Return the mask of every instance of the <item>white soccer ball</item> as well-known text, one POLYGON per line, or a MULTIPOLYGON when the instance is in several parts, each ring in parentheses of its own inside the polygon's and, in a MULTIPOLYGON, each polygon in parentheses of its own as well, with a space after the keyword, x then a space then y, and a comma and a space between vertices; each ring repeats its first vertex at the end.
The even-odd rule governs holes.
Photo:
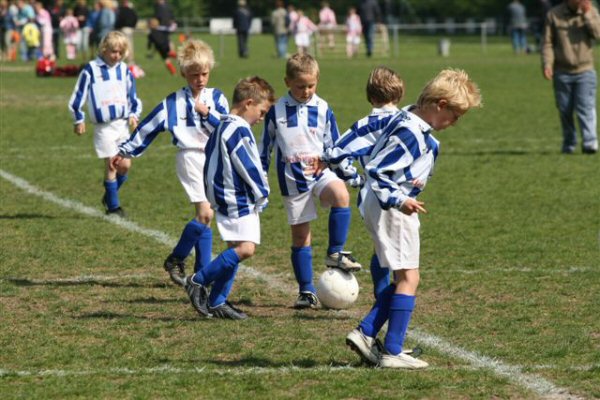
POLYGON ((352 273, 343 271, 337 268, 328 268, 321 276, 317 284, 317 297, 324 307, 332 309, 344 309, 349 307, 355 302, 358 297, 359 291, 358 281, 352 273))

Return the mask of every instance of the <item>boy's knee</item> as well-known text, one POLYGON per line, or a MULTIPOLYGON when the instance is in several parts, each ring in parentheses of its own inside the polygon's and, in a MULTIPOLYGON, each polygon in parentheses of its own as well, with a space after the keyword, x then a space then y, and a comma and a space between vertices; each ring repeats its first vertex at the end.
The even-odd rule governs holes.
POLYGON ((240 260, 244 260, 253 256, 255 252, 256 248, 256 247, 255 243, 251 242, 240 242, 235 248, 236 253, 240 259, 240 260))

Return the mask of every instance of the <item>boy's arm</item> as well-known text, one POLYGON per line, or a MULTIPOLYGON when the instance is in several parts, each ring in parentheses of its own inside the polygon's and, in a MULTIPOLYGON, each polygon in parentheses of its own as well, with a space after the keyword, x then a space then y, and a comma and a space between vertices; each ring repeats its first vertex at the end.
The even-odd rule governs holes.
POLYGON ((137 127, 137 121, 139 121, 142 110, 142 104, 141 100, 137 97, 136 82, 135 78, 129 69, 130 68, 126 68, 127 80, 128 83, 127 86, 128 87, 127 94, 129 106, 129 117, 130 125, 132 125, 132 121, 137 127))
POLYGON ((69 109, 72 115, 73 121, 76 126, 85 122, 85 114, 83 111, 83 107, 86 101, 90 84, 90 73, 88 65, 86 65, 80 74, 68 104, 69 109))
POLYGON ((339 132, 335 116, 330 108, 328 108, 326 116, 326 120, 325 129, 323 137, 323 142, 324 140, 323 147, 324 149, 333 147, 339 138, 339 132))
POLYGON ((213 101, 216 107, 213 109, 207 107, 207 111, 203 110, 201 113, 197 107, 196 111, 200 113, 202 117, 201 124, 211 132, 215 130, 220 122, 221 115, 225 115, 229 113, 229 106, 226 98, 221 91, 215 89, 213 92, 213 101))
POLYGON ((275 143, 275 132, 276 128, 275 119, 275 106, 272 106, 265 117, 264 126, 262 137, 258 147, 262 168, 266 176, 268 173, 270 163, 271 153, 273 147, 275 143))
POLYGON ((402 192, 400 185, 408 180, 405 174, 398 176, 397 173, 403 171, 412 164, 420 154, 417 141, 412 138, 413 134, 409 131, 404 129, 396 134, 390 135, 386 140, 385 146, 370 161, 364 169, 369 179, 367 184, 376 196, 382 209, 396 208, 401 209, 403 205, 410 197, 402 192))
POLYGON ((234 145, 228 149, 233 168, 250 188, 257 205, 262 206, 266 205, 266 201, 269 194, 269 186, 266 175, 261 166, 261 161, 255 141, 250 129, 239 127, 231 139, 235 138, 235 140, 228 140, 228 148, 230 142, 234 145))
POLYGON ((165 101, 163 100, 151 113, 144 118, 134 131, 129 139, 119 145, 119 155, 123 157, 137 157, 141 155, 156 137, 158 134, 166 129, 167 114, 165 101))

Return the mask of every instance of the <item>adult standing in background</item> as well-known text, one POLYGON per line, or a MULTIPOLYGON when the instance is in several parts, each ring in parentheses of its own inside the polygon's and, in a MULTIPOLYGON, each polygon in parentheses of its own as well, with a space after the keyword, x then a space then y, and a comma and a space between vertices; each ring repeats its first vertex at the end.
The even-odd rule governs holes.
POLYGON ((528 24, 526 14, 526 10, 519 0, 514 0, 507 6, 507 12, 513 49, 515 54, 522 54, 526 52, 527 45, 526 32, 528 24))
POLYGON ((36 22, 39 26, 42 34, 42 44, 41 48, 43 56, 50 59, 54 59, 53 34, 51 16, 49 12, 45 9, 41 1, 37 1, 34 3, 34 7, 36 14, 36 22))
POLYGON ((113 5, 112 0, 99 0, 100 8, 100 12, 94 30, 96 33, 96 42, 98 46, 101 43, 103 38, 111 31, 114 30, 116 19, 115 13, 113 9, 113 5))
POLYGON ((598 12, 592 5, 590 0, 565 0, 564 2, 552 8, 546 16, 542 49, 543 76, 547 79, 553 81, 556 104, 559 111, 563 135, 562 152, 567 154, 574 153, 577 142, 577 134, 573 114, 576 114, 582 134, 582 153, 593 154, 598 151, 596 97, 597 87, 597 74, 595 69, 593 52, 594 40, 600 39, 600 16, 598 12))
POLYGON ((115 29, 124 33, 127 38, 129 45, 128 49, 129 51, 126 60, 128 64, 135 64, 134 55, 134 41, 133 39, 134 31, 137 25, 138 20, 138 16, 129 0, 121 0, 117 12, 115 24, 115 29))
POLYGON ((286 58, 288 51, 288 31, 289 19, 288 14, 284 6, 283 0, 277 0, 275 9, 271 12, 271 22, 275 39, 277 54, 279 58, 286 58))
POLYGON ((376 26, 381 20, 381 10, 377 0, 361 0, 358 9, 366 45, 367 57, 371 57, 373 52, 373 42, 376 26))
POLYGON ((238 0, 238 6, 234 13, 233 20, 233 26, 237 33, 238 55, 241 58, 248 58, 249 54, 248 45, 248 39, 252 18, 252 14, 247 5, 246 0, 238 0))

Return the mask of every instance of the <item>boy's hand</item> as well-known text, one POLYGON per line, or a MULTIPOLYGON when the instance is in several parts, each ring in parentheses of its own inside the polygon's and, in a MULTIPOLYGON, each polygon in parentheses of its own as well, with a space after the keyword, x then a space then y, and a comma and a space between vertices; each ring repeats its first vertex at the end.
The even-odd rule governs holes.
POLYGON ((544 78, 548 80, 552 80, 553 76, 553 69, 550 67, 545 67, 543 71, 544 78))
POLYGON ((137 127, 138 123, 138 119, 134 116, 130 116, 129 119, 129 126, 132 131, 137 127))
POLYGON ((83 121, 82 123, 76 124, 74 126, 74 133, 80 136, 84 134, 86 130, 85 124, 83 121))
POLYGON ((111 156, 110 162, 109 160, 111 170, 112 169, 115 170, 119 167, 120 163, 123 159, 124 158, 120 155, 116 155, 112 157, 111 156))
POLYGON ((427 210, 423 207, 425 203, 412 198, 409 198, 403 202, 400 207, 399 210, 403 213, 407 215, 411 215, 413 213, 427 213, 427 210))
POLYGON ((195 104, 194 108, 196 112, 200 114, 204 118, 208 116, 209 112, 209 108, 205 103, 200 100, 200 96, 197 96, 199 97, 195 100, 195 104))
POLYGON ((313 176, 317 176, 321 175, 324 170, 325 169, 329 166, 328 165, 317 157, 313 162, 314 170, 313 176))
POLYGON ((592 7, 591 0, 584 0, 580 2, 579 7, 582 13, 584 13, 584 14, 590 11, 591 7, 592 7))

